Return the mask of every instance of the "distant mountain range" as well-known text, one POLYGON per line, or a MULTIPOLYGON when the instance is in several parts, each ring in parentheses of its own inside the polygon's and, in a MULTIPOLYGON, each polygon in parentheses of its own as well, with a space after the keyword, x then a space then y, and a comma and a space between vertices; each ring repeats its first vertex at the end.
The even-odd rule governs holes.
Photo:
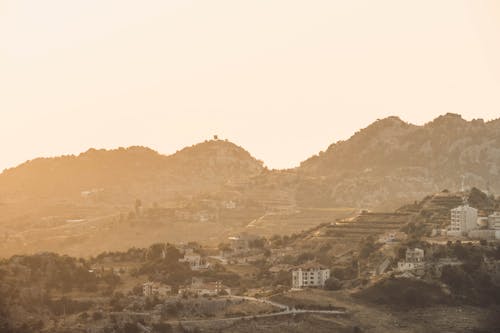
POLYGON ((394 117, 382 119, 359 131, 346 141, 340 141, 329 146, 327 150, 302 162, 299 167, 287 170, 269 170, 242 148, 224 140, 210 140, 184 149, 167 157, 145 147, 120 148, 115 150, 90 150, 77 156, 35 159, 0 173, 0 203, 21 200, 50 200, 61 197, 70 200, 91 189, 105 189, 109 200, 123 203, 138 198, 157 200, 167 200, 179 195, 189 195, 222 190, 230 186, 257 201, 263 195, 268 201, 275 195, 292 205, 315 207, 328 207, 343 206, 368 208, 385 207, 396 207, 400 204, 446 188, 453 190, 459 189, 463 178, 466 187, 476 187, 496 193, 500 193, 500 120, 485 122, 481 120, 466 121, 456 114, 446 114, 422 126, 413 125, 394 117))

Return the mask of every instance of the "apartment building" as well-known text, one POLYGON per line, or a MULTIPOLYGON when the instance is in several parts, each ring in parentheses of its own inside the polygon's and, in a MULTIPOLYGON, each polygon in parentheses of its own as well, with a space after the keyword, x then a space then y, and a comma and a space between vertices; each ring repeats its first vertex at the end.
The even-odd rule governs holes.
POLYGON ((330 276, 330 270, 320 265, 311 263, 295 268, 297 269, 292 270, 292 288, 297 289, 305 288, 310 287, 324 287, 326 281, 330 276))

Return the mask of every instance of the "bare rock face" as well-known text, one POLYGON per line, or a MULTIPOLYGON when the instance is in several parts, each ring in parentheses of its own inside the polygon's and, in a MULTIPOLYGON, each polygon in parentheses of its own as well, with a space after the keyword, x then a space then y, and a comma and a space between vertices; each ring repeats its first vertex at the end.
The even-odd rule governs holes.
POLYGON ((297 171, 301 174, 314 177, 323 177, 329 188, 330 202, 342 205, 353 203, 363 207, 378 206, 390 203, 394 207, 399 203, 417 198, 431 192, 446 188, 453 189, 460 189, 463 175, 467 187, 475 187, 500 193, 500 124, 498 120, 487 122, 480 120, 467 121, 455 114, 446 114, 422 126, 408 124, 395 117, 391 117, 377 121, 354 135, 348 140, 335 143, 324 152, 303 162, 297 171))

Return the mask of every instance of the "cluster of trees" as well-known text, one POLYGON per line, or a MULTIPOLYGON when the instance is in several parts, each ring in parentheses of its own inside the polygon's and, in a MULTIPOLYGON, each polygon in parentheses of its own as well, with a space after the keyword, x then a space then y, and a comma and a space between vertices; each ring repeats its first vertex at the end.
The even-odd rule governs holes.
POLYGON ((145 257, 146 253, 146 249, 133 247, 124 252, 117 251, 115 252, 109 251, 111 252, 104 252, 98 255, 94 258, 91 258, 90 261, 91 264, 97 264, 102 262, 105 260, 110 260, 114 262, 126 262, 143 261, 145 257))
MULTIPOLYGON (((115 325, 117 326, 106 328, 105 332, 110 331, 108 332, 123 333, 139 333, 144 332, 143 325, 145 324, 142 322, 131 322, 123 324, 122 326, 115 325)), ((152 329, 152 333, 167 333, 174 332, 170 324, 164 323, 156 323, 158 324, 153 324, 152 329)))
POLYGON ((24 285, 35 286, 47 291, 56 290, 64 292, 68 292, 74 289, 85 291, 97 291, 99 283, 102 283, 113 286, 119 283, 119 277, 110 272, 105 272, 100 275, 95 274, 91 269, 91 265, 89 261, 51 253, 44 253, 35 255, 23 256, 14 256, 4 263, 3 268, 4 272, 3 277, 8 276, 5 272, 9 271, 16 276, 16 280, 24 279, 24 285))
POLYGON ((186 263, 180 263, 179 259, 183 257, 179 250, 171 244, 157 243, 149 247, 146 252, 146 261, 141 266, 138 271, 138 274, 148 274, 151 280, 160 281, 172 285, 179 285, 184 283, 192 277, 192 271, 186 263))
POLYGON ((429 234, 430 232, 429 226, 424 223, 418 223, 410 222, 403 227, 402 226, 401 231, 405 232, 408 236, 408 240, 411 241, 418 241, 423 237, 429 234))
POLYGON ((462 261, 464 265, 456 266, 445 266, 442 271, 441 280, 449 286, 455 295, 472 303, 484 306, 493 303, 500 304, 500 287, 492 280, 492 273, 487 270, 484 260, 485 257, 494 260, 500 260, 500 246, 493 247, 475 246, 469 243, 465 245, 458 241, 454 243, 449 242, 446 247, 442 250, 462 261))
POLYGON ((359 249, 359 259, 366 259, 374 252, 381 247, 381 244, 375 242, 375 240, 373 236, 368 236, 360 242, 359 249))
POLYGON ((381 281, 372 286, 357 293, 357 296, 374 303, 392 306, 396 306, 399 308, 410 308, 426 306, 434 304, 446 303, 450 301, 448 296, 444 294, 441 288, 438 284, 431 283, 421 280, 398 278, 390 278, 381 281))
POLYGON ((9 318, 13 318, 10 311, 24 311, 28 314, 34 314, 29 318, 36 318, 41 308, 56 316, 81 312, 87 310, 92 306, 92 302, 84 302, 73 300, 67 297, 52 298, 53 291, 62 294, 75 290, 95 292, 99 290, 113 289, 121 281, 118 276, 109 271, 99 274, 90 270, 90 261, 49 253, 44 253, 35 255, 17 256, 0 262, 0 332, 38 332, 41 328, 35 328, 38 322, 29 322, 22 327, 15 326, 9 318), (9 324, 2 327, 2 321, 9 324))

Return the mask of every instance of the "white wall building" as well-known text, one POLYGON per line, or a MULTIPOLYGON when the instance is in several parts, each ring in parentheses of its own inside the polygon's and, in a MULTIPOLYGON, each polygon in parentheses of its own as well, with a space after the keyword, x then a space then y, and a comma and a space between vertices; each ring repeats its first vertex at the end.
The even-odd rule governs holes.
POLYGON ((488 227, 489 229, 500 230, 500 212, 494 212, 494 213, 488 216, 488 227))
POLYGON ((297 289, 308 287, 324 287, 326 281, 330 276, 330 270, 320 266, 321 265, 305 265, 295 269, 292 272, 292 288, 297 289))
POLYGON ((473 208, 468 205, 462 205, 451 210, 451 223, 448 234, 452 235, 461 236, 467 234, 471 230, 477 229, 477 221, 478 213, 477 209, 473 208))

